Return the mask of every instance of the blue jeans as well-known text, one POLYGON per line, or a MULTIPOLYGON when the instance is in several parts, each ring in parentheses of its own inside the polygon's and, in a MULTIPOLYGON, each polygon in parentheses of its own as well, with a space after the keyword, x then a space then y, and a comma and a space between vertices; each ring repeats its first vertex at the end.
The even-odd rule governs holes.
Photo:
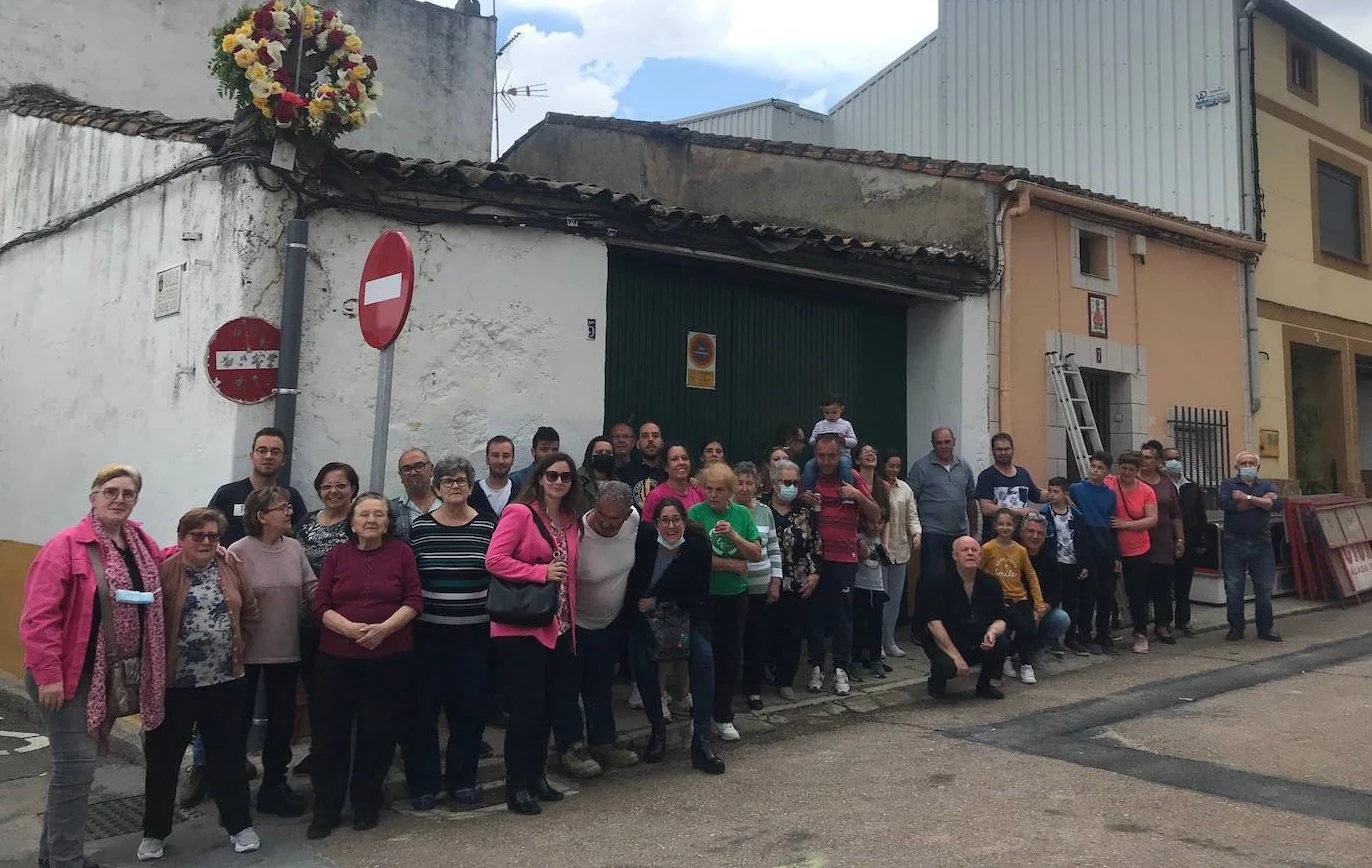
MULTIPOLYGON (((714 657, 712 638, 707 618, 702 614, 692 616, 690 628, 689 672, 693 722, 697 736, 708 735, 711 731, 715 688, 714 657)), ((662 692, 658 672, 659 663, 651 657, 652 639, 647 619, 635 610, 630 615, 630 654, 634 665, 635 679, 644 702, 646 717, 654 727, 665 725, 660 698, 662 692)))
POLYGON ((1060 607, 1055 607, 1045 614, 1038 624, 1036 639, 1040 647, 1046 647, 1064 638, 1071 625, 1071 617, 1060 607))
MULTIPOLYGON (((839 461, 839 476, 843 484, 853 485, 852 457, 846 450, 840 450, 839 461)), ((817 480, 817 462, 812 458, 805 463, 802 474, 802 491, 813 491, 817 480)))
POLYGON ((486 683, 491 641, 488 624, 464 625, 441 625, 416 621, 413 627, 418 679, 418 685, 402 751, 408 790, 411 798, 439 794, 440 785, 449 792, 475 787, 480 748, 486 717, 486 683), (447 718, 448 734, 446 746, 441 754, 437 726, 440 712, 447 718))
POLYGON ((589 747, 611 746, 615 744, 616 731, 612 705, 612 692, 615 668, 618 660, 622 622, 617 620, 603 629, 575 628, 577 649, 575 668, 578 676, 576 686, 560 693, 556 703, 553 733, 557 750, 560 754, 584 739, 589 747))
MULTIPOLYGON (((97 746, 87 729, 87 705, 91 676, 87 670, 82 676, 74 696, 56 712, 39 710, 42 728, 48 737, 53 769, 48 784, 46 805, 38 851, 38 859, 53 868, 83 868, 88 801, 97 762, 97 746)), ((25 671, 26 691, 37 706, 38 689, 30 671, 25 671)))
POLYGON ((1265 636, 1272 632, 1273 624, 1272 596, 1275 584, 1275 557, 1270 536, 1243 538, 1224 533, 1222 540, 1222 566, 1224 578, 1228 624, 1231 631, 1243 633, 1245 626, 1244 591, 1246 577, 1251 577, 1255 594, 1255 619, 1258 635, 1265 636))

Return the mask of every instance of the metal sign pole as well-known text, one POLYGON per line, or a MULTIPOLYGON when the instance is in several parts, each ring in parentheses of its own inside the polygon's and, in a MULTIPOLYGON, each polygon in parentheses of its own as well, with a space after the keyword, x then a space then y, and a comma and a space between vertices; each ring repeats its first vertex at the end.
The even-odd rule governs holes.
POLYGON ((372 458, 369 490, 376 492, 384 492, 390 411, 391 407, 393 371, 395 344, 391 343, 380 351, 378 367, 374 433, 373 437, 372 458))

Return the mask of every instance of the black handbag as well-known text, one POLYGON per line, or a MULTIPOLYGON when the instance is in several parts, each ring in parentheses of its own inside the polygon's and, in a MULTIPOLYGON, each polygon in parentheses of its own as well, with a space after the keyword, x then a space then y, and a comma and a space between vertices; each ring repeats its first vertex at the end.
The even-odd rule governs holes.
MULTIPOLYGON (((548 626, 553 620, 558 609, 559 587, 557 582, 547 582, 541 583, 507 579, 492 575, 488 591, 487 607, 489 616, 493 622, 508 626, 527 628, 539 628, 548 626)), ((556 546, 548 530, 531 506, 530 510, 535 525, 551 549, 556 550, 556 546)))
POLYGON ((684 660, 690 657, 690 630, 691 618, 689 612, 672 602, 660 602, 654 611, 648 614, 648 622, 652 641, 650 655, 654 661, 661 662, 684 660))

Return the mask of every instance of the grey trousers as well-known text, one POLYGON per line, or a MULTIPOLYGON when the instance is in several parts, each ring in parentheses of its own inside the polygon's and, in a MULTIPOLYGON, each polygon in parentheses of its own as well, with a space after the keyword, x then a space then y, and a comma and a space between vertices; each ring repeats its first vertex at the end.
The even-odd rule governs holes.
POLYGON ((884 565, 883 569, 885 590, 888 596, 883 613, 882 644, 888 648, 896 644, 896 625, 902 604, 906 582, 908 563, 884 565))
MULTIPOLYGON (((40 710, 41 721, 49 739, 53 762, 38 858, 51 868, 81 868, 84 864, 85 831, 89 796, 96 766, 97 746, 87 729, 87 699, 90 687, 90 675, 86 672, 82 677, 74 697, 55 712, 40 710)), ((38 690, 31 672, 26 671, 26 687, 31 698, 37 706, 38 690)))

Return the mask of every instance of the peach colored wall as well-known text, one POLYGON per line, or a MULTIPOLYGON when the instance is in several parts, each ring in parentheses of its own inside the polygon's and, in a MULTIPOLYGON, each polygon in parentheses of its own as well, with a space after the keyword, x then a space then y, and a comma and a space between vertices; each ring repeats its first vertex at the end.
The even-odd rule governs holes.
MULTIPOLYGON (((1130 232, 1116 226, 1117 295, 1108 297, 1108 351, 1121 352, 1120 344, 1143 347, 1143 354, 1122 351, 1124 367, 1147 376, 1144 417, 1134 429, 1167 442, 1167 414, 1175 405, 1228 410, 1231 452, 1242 448, 1245 436, 1244 382, 1239 267, 1233 260, 1147 238, 1147 254, 1142 265, 1130 253, 1130 232)), ((1008 292, 1003 296, 1000 328, 1002 428, 1015 436, 1017 461, 1039 476, 1049 472, 1049 401, 1045 353, 1050 332, 1089 337, 1087 291, 1073 286, 1071 217, 1037 207, 1022 218, 1007 220, 1008 292)), ((1090 359, 1078 358, 1084 368, 1090 359)))

